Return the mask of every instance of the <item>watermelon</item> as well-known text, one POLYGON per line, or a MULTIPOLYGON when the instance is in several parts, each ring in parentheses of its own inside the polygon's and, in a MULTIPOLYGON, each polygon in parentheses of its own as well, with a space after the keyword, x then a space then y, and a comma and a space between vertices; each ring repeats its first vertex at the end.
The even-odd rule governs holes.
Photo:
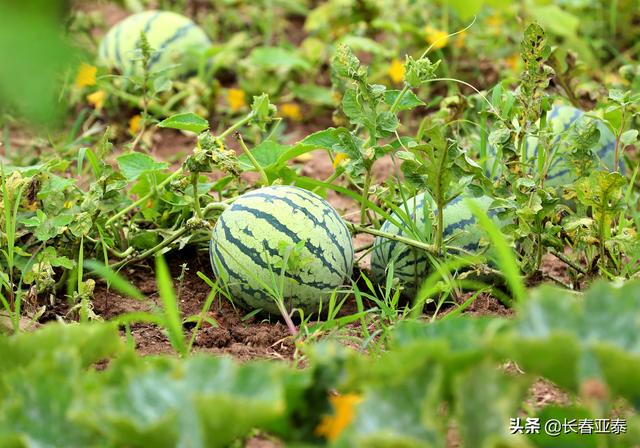
POLYGON ((345 223, 335 209, 319 196, 309 191, 294 186, 270 186, 243 194, 228 208, 222 213, 214 227, 210 243, 210 256, 214 274, 228 289, 234 299, 247 309, 259 309, 274 314, 279 313, 274 297, 269 292, 279 280, 283 264, 288 265, 284 270, 285 279, 283 295, 288 309, 300 308, 307 312, 317 311, 320 303, 326 299, 351 276, 354 260, 354 250, 350 233, 345 223), (285 262, 286 253, 293 253, 298 261, 292 266, 285 262))
MULTIPOLYGON (((393 276, 402 282, 408 294, 414 294, 421 283, 433 269, 427 253, 402 243, 378 236, 375 240, 371 260, 372 272, 375 280, 383 284, 387 276, 387 269, 393 260, 394 264, 393 276)), ((394 221, 401 224, 400 228, 390 220, 385 221, 381 227, 384 232, 419 240, 428 243, 433 243, 435 239, 436 206, 429 193, 421 193, 406 201, 406 207, 402 207, 405 216, 409 214, 411 221, 403 220, 397 212, 391 216, 394 221)), ((457 197, 445 206, 443 216, 444 226, 443 239, 446 246, 454 246, 472 252, 479 250, 481 237, 485 233, 478 226, 475 218, 464 202, 464 197, 471 197, 470 192, 457 197)), ((490 209, 493 199, 487 196, 472 197, 499 227, 507 223, 497 218, 498 210, 490 209)))
POLYGON ((179 64, 178 72, 182 73, 196 68, 198 61, 197 53, 209 48, 211 43, 204 31, 188 18, 176 13, 165 11, 148 11, 132 15, 123 20, 110 29, 101 41, 98 52, 98 63, 112 69, 116 69, 125 75, 129 75, 141 72, 140 34, 144 31, 151 46, 155 50, 147 66, 150 71, 160 70, 179 64))
MULTIPOLYGON (((552 150, 556 151, 562 134, 580 120, 594 120, 600 133, 599 141, 592 149, 602 166, 613 172, 615 161, 615 137, 611 131, 602 121, 586 116, 584 112, 571 106, 557 105, 552 108, 548 116, 548 122, 554 136, 552 150)), ((563 155, 561 151, 569 151, 567 147, 563 146, 560 153, 556 153, 547 174, 545 184, 551 186, 561 186, 574 183, 576 174, 571 171, 569 163, 563 155)), ((537 165, 538 143, 538 137, 528 137, 525 143, 530 166, 533 171, 537 165)), ((496 152, 494 148, 489 148, 490 155, 487 159, 487 166, 490 170, 493 164, 496 152)), ((495 175, 499 173, 501 167, 497 167, 495 175)), ((620 170, 624 168, 621 161, 620 170)))

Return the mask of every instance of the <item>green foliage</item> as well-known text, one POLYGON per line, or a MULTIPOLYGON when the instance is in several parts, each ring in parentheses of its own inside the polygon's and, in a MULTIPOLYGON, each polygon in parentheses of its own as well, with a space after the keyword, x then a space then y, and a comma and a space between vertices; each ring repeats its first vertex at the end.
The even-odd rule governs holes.
MULTIPOLYGON (((109 445, 145 446, 152 442, 161 445, 226 446, 259 430, 291 443, 318 441, 313 429, 332 414, 326 400, 330 390, 336 390, 345 398, 333 418, 340 425, 330 433, 333 446, 430 446, 444 443, 452 427, 466 445, 493 446, 498 442, 512 446, 538 446, 544 436, 509 434, 509 419, 518 415, 526 387, 538 374, 565 387, 573 394, 582 394, 582 405, 552 406, 534 414, 525 409, 526 416, 546 418, 599 418, 607 416, 619 397, 640 410, 640 404, 634 373, 640 371, 640 344, 635 328, 640 312, 637 302, 640 284, 634 280, 621 287, 601 282, 588 291, 583 299, 554 288, 539 288, 521 307, 515 321, 486 317, 479 319, 465 316, 429 324, 408 320, 395 329, 388 351, 373 357, 327 342, 307 348, 308 366, 303 370, 268 361, 239 362, 200 354, 183 360, 172 357, 141 358, 124 348, 114 324, 50 325, 35 333, 0 338, 0 353, 6 361, 0 371, 0 439, 4 444, 61 443, 81 447, 89 440, 109 445), (514 359, 526 375, 508 374, 497 364, 514 359), (111 359, 103 372, 90 366, 104 358, 111 359), (593 389, 596 379, 602 386, 593 389)), ((593 436, 608 446, 633 446, 638 437, 630 425, 628 434, 593 436)), ((554 438, 554 446, 570 446, 571 434, 554 438)))

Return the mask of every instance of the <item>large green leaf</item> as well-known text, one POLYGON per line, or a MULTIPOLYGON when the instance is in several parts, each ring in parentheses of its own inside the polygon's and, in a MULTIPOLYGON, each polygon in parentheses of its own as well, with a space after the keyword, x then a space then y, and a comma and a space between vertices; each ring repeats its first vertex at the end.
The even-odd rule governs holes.
POLYGON ((526 380, 522 377, 507 376, 494 364, 490 362, 485 362, 456 377, 455 388, 457 427, 466 446, 483 447, 506 446, 514 447, 525 446, 525 441, 520 437, 510 435, 508 423, 510 418, 518 415, 518 411, 526 390, 526 380), (508 445, 500 445, 501 442, 506 444, 508 440, 508 445))
POLYGON ((265 362, 257 362, 241 365, 228 358, 198 357, 181 362, 160 359, 153 361, 122 362, 109 372, 108 382, 99 393, 87 397, 81 408, 85 411, 81 419, 117 446, 148 446, 149 440, 160 446, 176 446, 209 447, 226 446, 236 438, 246 435, 253 428, 267 429, 280 426, 280 420, 287 416, 287 392, 285 386, 287 377, 298 373, 288 370, 288 366, 265 362))
POLYGON ((118 156, 117 159, 118 164, 123 175, 130 181, 134 180, 147 173, 152 173, 164 170, 169 166, 166 162, 157 162, 151 157, 149 155, 137 152, 133 152, 118 156))
POLYGON ((523 304, 515 328, 515 334, 509 341, 511 353, 524 369, 544 376, 560 385, 576 391, 586 379, 605 379, 614 390, 638 404, 640 395, 637 389, 622 372, 628 375, 640 371, 640 333, 637 326, 640 321, 640 281, 629 281, 623 286, 616 286, 600 280, 581 298, 570 292, 550 287, 542 287, 533 292, 531 298, 523 304))
POLYGON ((173 115, 158 123, 158 127, 165 128, 169 128, 198 133, 205 131, 209 128, 209 124, 207 120, 193 113, 189 112, 187 113, 181 113, 173 115))

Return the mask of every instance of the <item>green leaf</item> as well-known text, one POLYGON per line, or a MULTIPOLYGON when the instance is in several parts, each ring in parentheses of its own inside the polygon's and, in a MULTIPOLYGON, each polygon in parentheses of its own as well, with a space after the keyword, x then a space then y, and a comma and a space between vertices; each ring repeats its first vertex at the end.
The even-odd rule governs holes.
POLYGON ((95 260, 89 260, 85 262, 85 266, 102 277, 104 279, 115 289, 126 296, 139 300, 144 300, 145 296, 134 286, 107 266, 95 260))
POLYGON ((311 67, 307 60, 297 54, 297 51, 287 49, 280 47, 256 47, 251 53, 249 57, 249 62, 253 65, 265 69, 279 70, 288 71, 294 69, 299 69, 305 71, 309 71, 311 67))
POLYGON ((164 128, 169 128, 200 133, 208 129, 209 125, 208 121, 193 113, 190 112, 186 113, 182 113, 170 116, 158 124, 159 127, 164 128))
POLYGON ((131 152, 133 153, 124 154, 116 158, 118 163, 118 164, 123 175, 130 181, 134 180, 147 173, 159 172, 167 168, 168 164, 165 162, 157 162, 151 157, 149 155, 137 152, 131 152))
POLYGON ((530 10, 531 15, 547 30, 559 36, 569 37, 574 36, 577 34, 580 21, 579 18, 566 10, 556 5, 551 4, 547 5, 539 5, 533 4, 530 10))
POLYGON ((445 0, 444 3, 449 5, 457 14, 463 21, 467 21, 471 19, 478 14, 485 0, 445 0))
MULTIPOLYGON (((253 148, 251 152, 254 157, 261 167, 265 168, 277 164, 280 160, 281 156, 291 149, 291 146, 280 144, 272 140, 265 140, 253 148)), ((246 154, 243 154, 237 158, 241 168, 245 171, 255 171, 256 169, 249 160, 246 154)))
POLYGON ((344 128, 335 128, 331 127, 325 130, 318 131, 309 135, 299 142, 298 144, 330 150, 331 150, 333 146, 340 143, 338 136, 339 134, 338 129, 344 130, 344 128))
POLYGON ((631 129, 626 131, 621 135, 620 140, 624 145, 631 145, 636 143, 637 141, 639 131, 636 129, 631 129))
MULTIPOLYGON (((412 110, 419 106, 423 106, 426 104, 421 100, 409 89, 403 96, 398 105, 397 108, 398 111, 405 110, 412 110)), ((390 106, 394 104, 401 90, 387 90, 384 95, 384 99, 386 104, 390 106)))
POLYGON ((169 339, 174 350, 183 356, 187 355, 187 347, 182 326, 182 319, 175 291, 173 287, 172 278, 165 260, 162 255, 156 255, 156 277, 159 295, 162 302, 163 318, 164 326, 168 333, 169 339))
POLYGON ((520 437, 509 434, 509 419, 518 415, 518 411, 526 389, 526 381, 521 377, 507 376, 492 363, 486 362, 456 376, 454 390, 456 401, 457 426, 466 446, 488 447, 493 446, 518 446, 513 443, 520 437))
POLYGON ((381 446, 421 447, 440 446, 445 433, 442 419, 437 418, 437 411, 441 396, 440 386, 443 373, 439 365, 423 352, 420 346, 413 346, 398 352, 387 352, 378 360, 361 359, 357 369, 350 368, 352 374, 361 382, 362 400, 355 409, 356 413, 354 420, 339 440, 345 442, 344 446, 381 446), (389 366, 398 366, 389 370, 389 366))
POLYGON ((69 67, 75 66, 74 60, 78 50, 66 37, 60 23, 65 14, 63 2, 44 0, 27 0, 18 6, 3 2, 2 11, 0 15, 0 54, 4 55, 0 68, 0 103, 28 119, 43 125, 50 126, 65 108, 59 97, 63 77, 61 73, 69 67))
POLYGON ((570 292, 547 286, 534 290, 530 298, 522 304, 515 327, 516 333, 509 341, 514 359, 528 372, 542 375, 561 386, 577 392, 584 380, 605 378, 612 388, 623 394, 632 402, 638 402, 638 394, 629 385, 627 377, 618 377, 614 374, 625 371, 629 373, 640 367, 640 334, 637 330, 637 323, 640 319, 640 282, 636 280, 618 288, 601 280, 588 290, 583 301, 570 292))
MULTIPOLYGON (((114 446, 148 446, 151 440, 154 446, 172 446, 226 447, 237 438, 247 435, 251 429, 276 429, 286 415, 287 391, 284 384, 291 384, 287 377, 304 375, 294 371, 288 371, 287 366, 263 362, 240 364, 228 358, 216 357, 199 357, 186 360, 181 363, 166 359, 120 363, 108 374, 107 383, 101 392, 84 399, 82 421, 86 424, 97 428, 109 435, 114 446)), ((305 386, 301 382, 297 387, 305 386)))
POLYGON ((295 84, 290 87, 291 92, 299 99, 305 103, 313 105, 331 107, 335 106, 336 102, 330 88, 313 84, 295 84))

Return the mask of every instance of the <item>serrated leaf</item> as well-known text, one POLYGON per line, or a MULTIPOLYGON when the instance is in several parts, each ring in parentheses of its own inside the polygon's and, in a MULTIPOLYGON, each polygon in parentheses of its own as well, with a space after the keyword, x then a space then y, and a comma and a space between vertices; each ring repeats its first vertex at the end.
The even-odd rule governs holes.
POLYGON ((187 113, 182 113, 170 116, 158 124, 158 127, 165 128, 169 128, 198 133, 201 133, 209 128, 209 124, 207 120, 193 113, 189 112, 187 113))

